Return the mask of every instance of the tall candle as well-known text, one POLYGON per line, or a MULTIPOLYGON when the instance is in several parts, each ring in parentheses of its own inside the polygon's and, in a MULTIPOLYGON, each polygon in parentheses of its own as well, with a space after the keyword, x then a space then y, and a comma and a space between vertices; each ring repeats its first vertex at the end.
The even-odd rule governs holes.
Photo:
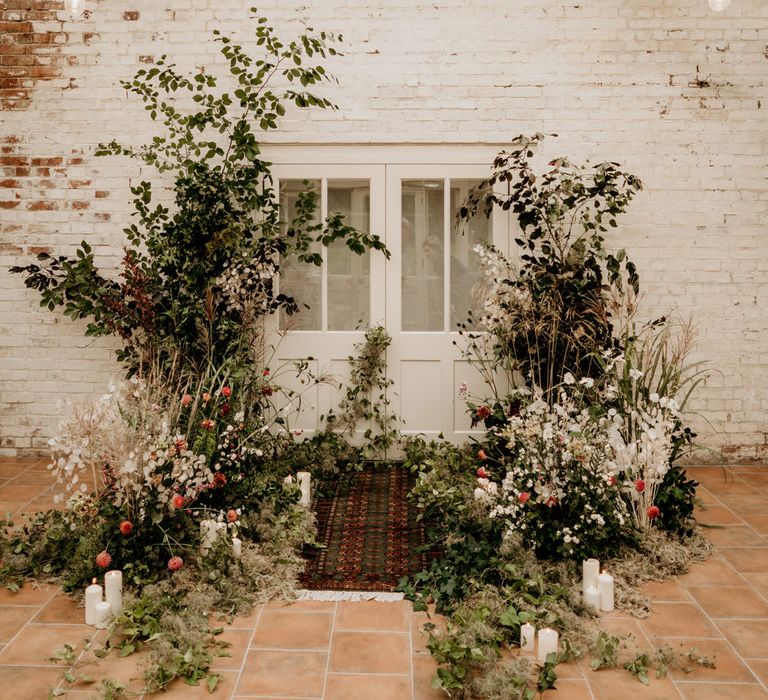
POLYGON ((615 589, 613 577, 604 571, 598 576, 598 587, 600 599, 600 611, 609 612, 614 610, 614 589, 615 589))
POLYGON ((551 652, 557 654, 558 648, 558 632, 550 628, 545 628, 538 631, 538 651, 537 656, 539 664, 545 664, 547 657, 551 652))
POLYGON ((103 601, 96 604, 95 618, 96 616, 95 627, 98 629, 105 629, 108 625, 108 620, 112 612, 111 606, 107 601, 103 601))
POLYGON ((310 492, 311 484, 311 476, 309 472, 302 472, 297 472, 297 480, 301 490, 301 497, 299 503, 303 506, 309 506, 310 504, 311 490, 310 492))
POLYGON ((238 537, 233 537, 232 541, 233 549, 233 554, 235 558, 240 558, 242 553, 242 542, 238 537))
POLYGON ((600 609, 600 593, 597 587, 591 585, 584 594, 584 605, 597 611, 601 610, 600 609))
POLYGON ((96 583, 97 579, 94 578, 91 585, 88 586, 85 591, 85 623, 89 625, 96 625, 96 606, 102 602, 102 587, 96 583))
POLYGON ((533 653, 534 649, 535 631, 535 626, 529 623, 525 623, 521 625, 520 644, 521 652, 528 653, 533 653))
POLYGON ((600 572, 600 565, 599 560, 592 558, 583 561, 582 593, 586 594, 587 589, 591 587, 598 588, 598 583, 597 579, 600 572))
POLYGON ((122 608, 122 586, 123 576, 121 571, 117 570, 113 570, 105 573, 105 600, 110 604, 113 614, 117 614, 121 612, 122 608))

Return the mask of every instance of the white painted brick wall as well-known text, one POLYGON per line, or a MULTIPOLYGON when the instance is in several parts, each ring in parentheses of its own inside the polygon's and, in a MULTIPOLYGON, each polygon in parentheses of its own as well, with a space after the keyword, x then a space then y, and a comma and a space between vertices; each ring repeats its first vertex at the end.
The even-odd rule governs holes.
MULTIPOLYGON (((711 13, 705 0, 607 0, 563 3, 552 0, 274 0, 258 4, 283 30, 296 31, 305 17, 315 28, 344 33, 346 56, 328 62, 341 83, 324 91, 341 109, 334 113, 291 112, 273 141, 290 143, 500 143, 519 133, 543 131, 561 135, 545 145, 548 154, 619 162, 644 180, 647 189, 637 198, 613 240, 631 252, 641 271, 648 317, 675 308, 683 317, 692 314, 700 332, 696 356, 717 371, 692 403, 703 442, 736 459, 768 456, 768 259, 766 242, 768 215, 768 1, 734 0, 726 14, 711 13)), ((41 449, 57 418, 56 399, 99 392, 112 371, 108 341, 84 339, 81 326, 37 308, 37 297, 6 269, 26 259, 29 246, 49 246, 64 253, 83 237, 95 243, 102 260, 113 265, 130 208, 128 184, 141 173, 135 163, 91 157, 94 144, 114 137, 139 143, 153 133, 140 105, 127 99, 117 81, 132 76, 142 57, 168 53, 181 66, 211 65, 219 56, 209 34, 216 27, 248 41, 247 3, 239 0, 90 0, 91 18, 63 26, 62 53, 70 61, 59 78, 37 83, 27 110, 0 113, 0 136, 19 136, 14 152, 33 157, 82 157, 82 164, 66 166, 60 175, 19 177, 20 186, 0 189, 0 202, 20 198, 19 208, 0 211, 0 433, 3 453, 41 449), (56 209, 32 212, 25 207, 38 200, 55 203, 56 209), (73 191, 67 182, 88 179, 92 184, 73 191), (138 21, 123 20, 125 11, 139 11, 138 21), (87 209, 72 209, 73 201, 88 201, 87 209)))

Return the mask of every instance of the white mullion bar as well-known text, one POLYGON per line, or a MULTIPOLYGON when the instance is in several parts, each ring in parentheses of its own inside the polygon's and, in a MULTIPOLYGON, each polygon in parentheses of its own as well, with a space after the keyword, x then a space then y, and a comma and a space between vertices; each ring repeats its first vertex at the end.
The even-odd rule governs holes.
MULTIPOLYGON (((329 251, 327 247, 321 245, 321 251, 323 262, 321 269, 321 330, 324 332, 328 331, 328 255, 329 251)), ((320 209, 321 221, 325 221, 328 215, 328 183, 327 178, 323 177, 321 181, 321 205, 320 209)))
POLYGON ((443 234, 444 246, 444 258, 443 262, 444 284, 444 299, 443 303, 444 329, 447 333, 450 329, 450 312, 451 290, 450 286, 451 282, 450 276, 451 268, 450 263, 451 257, 451 220, 450 178, 445 178, 444 183, 444 230, 443 234))

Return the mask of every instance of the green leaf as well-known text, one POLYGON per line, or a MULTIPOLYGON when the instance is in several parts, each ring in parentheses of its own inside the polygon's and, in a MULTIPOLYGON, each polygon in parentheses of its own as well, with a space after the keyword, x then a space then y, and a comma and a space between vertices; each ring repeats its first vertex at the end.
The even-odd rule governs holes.
POLYGON ((207 677, 207 681, 206 683, 209 693, 213 693, 218 685, 219 680, 219 676, 215 674, 209 674, 207 677))

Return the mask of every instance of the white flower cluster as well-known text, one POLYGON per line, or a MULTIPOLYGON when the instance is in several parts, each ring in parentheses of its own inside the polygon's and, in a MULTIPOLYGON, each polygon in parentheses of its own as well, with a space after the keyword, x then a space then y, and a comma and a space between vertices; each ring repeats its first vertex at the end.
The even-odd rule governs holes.
POLYGON ((173 431, 159 406, 154 402, 146 385, 134 378, 118 386, 111 385, 108 392, 97 400, 83 406, 70 405, 67 417, 61 422, 58 435, 49 441, 53 454, 53 460, 49 467, 64 490, 53 498, 58 502, 66 500, 70 509, 75 510, 82 507, 82 495, 91 491, 143 516, 146 504, 151 503, 163 507, 171 503, 173 496, 181 496, 187 504, 213 483, 214 477, 205 456, 196 454, 188 447, 185 437, 173 431))
POLYGON ((267 301, 268 291, 279 270, 277 256, 264 258, 258 257, 251 258, 243 256, 240 260, 229 263, 224 271, 216 280, 216 285, 220 289, 224 304, 229 312, 242 312, 248 307, 255 307, 264 312, 268 310, 264 307, 267 301))
MULTIPOLYGON (((612 472, 620 477, 632 507, 633 518, 639 527, 648 528, 650 523, 648 509, 653 506, 658 490, 669 468, 674 436, 681 417, 676 399, 653 394, 649 396, 650 404, 633 408, 628 415, 623 416, 613 411, 609 412, 611 420, 607 428, 609 452, 609 464, 612 472)), ((629 370, 632 381, 638 381, 643 375, 639 370, 629 370)))
POLYGON ((516 331, 530 320, 530 312, 532 308, 532 296, 527 288, 516 283, 515 266, 495 248, 478 245, 473 249, 481 259, 481 266, 483 274, 483 315, 480 320, 481 326, 486 330, 502 336, 516 331))

